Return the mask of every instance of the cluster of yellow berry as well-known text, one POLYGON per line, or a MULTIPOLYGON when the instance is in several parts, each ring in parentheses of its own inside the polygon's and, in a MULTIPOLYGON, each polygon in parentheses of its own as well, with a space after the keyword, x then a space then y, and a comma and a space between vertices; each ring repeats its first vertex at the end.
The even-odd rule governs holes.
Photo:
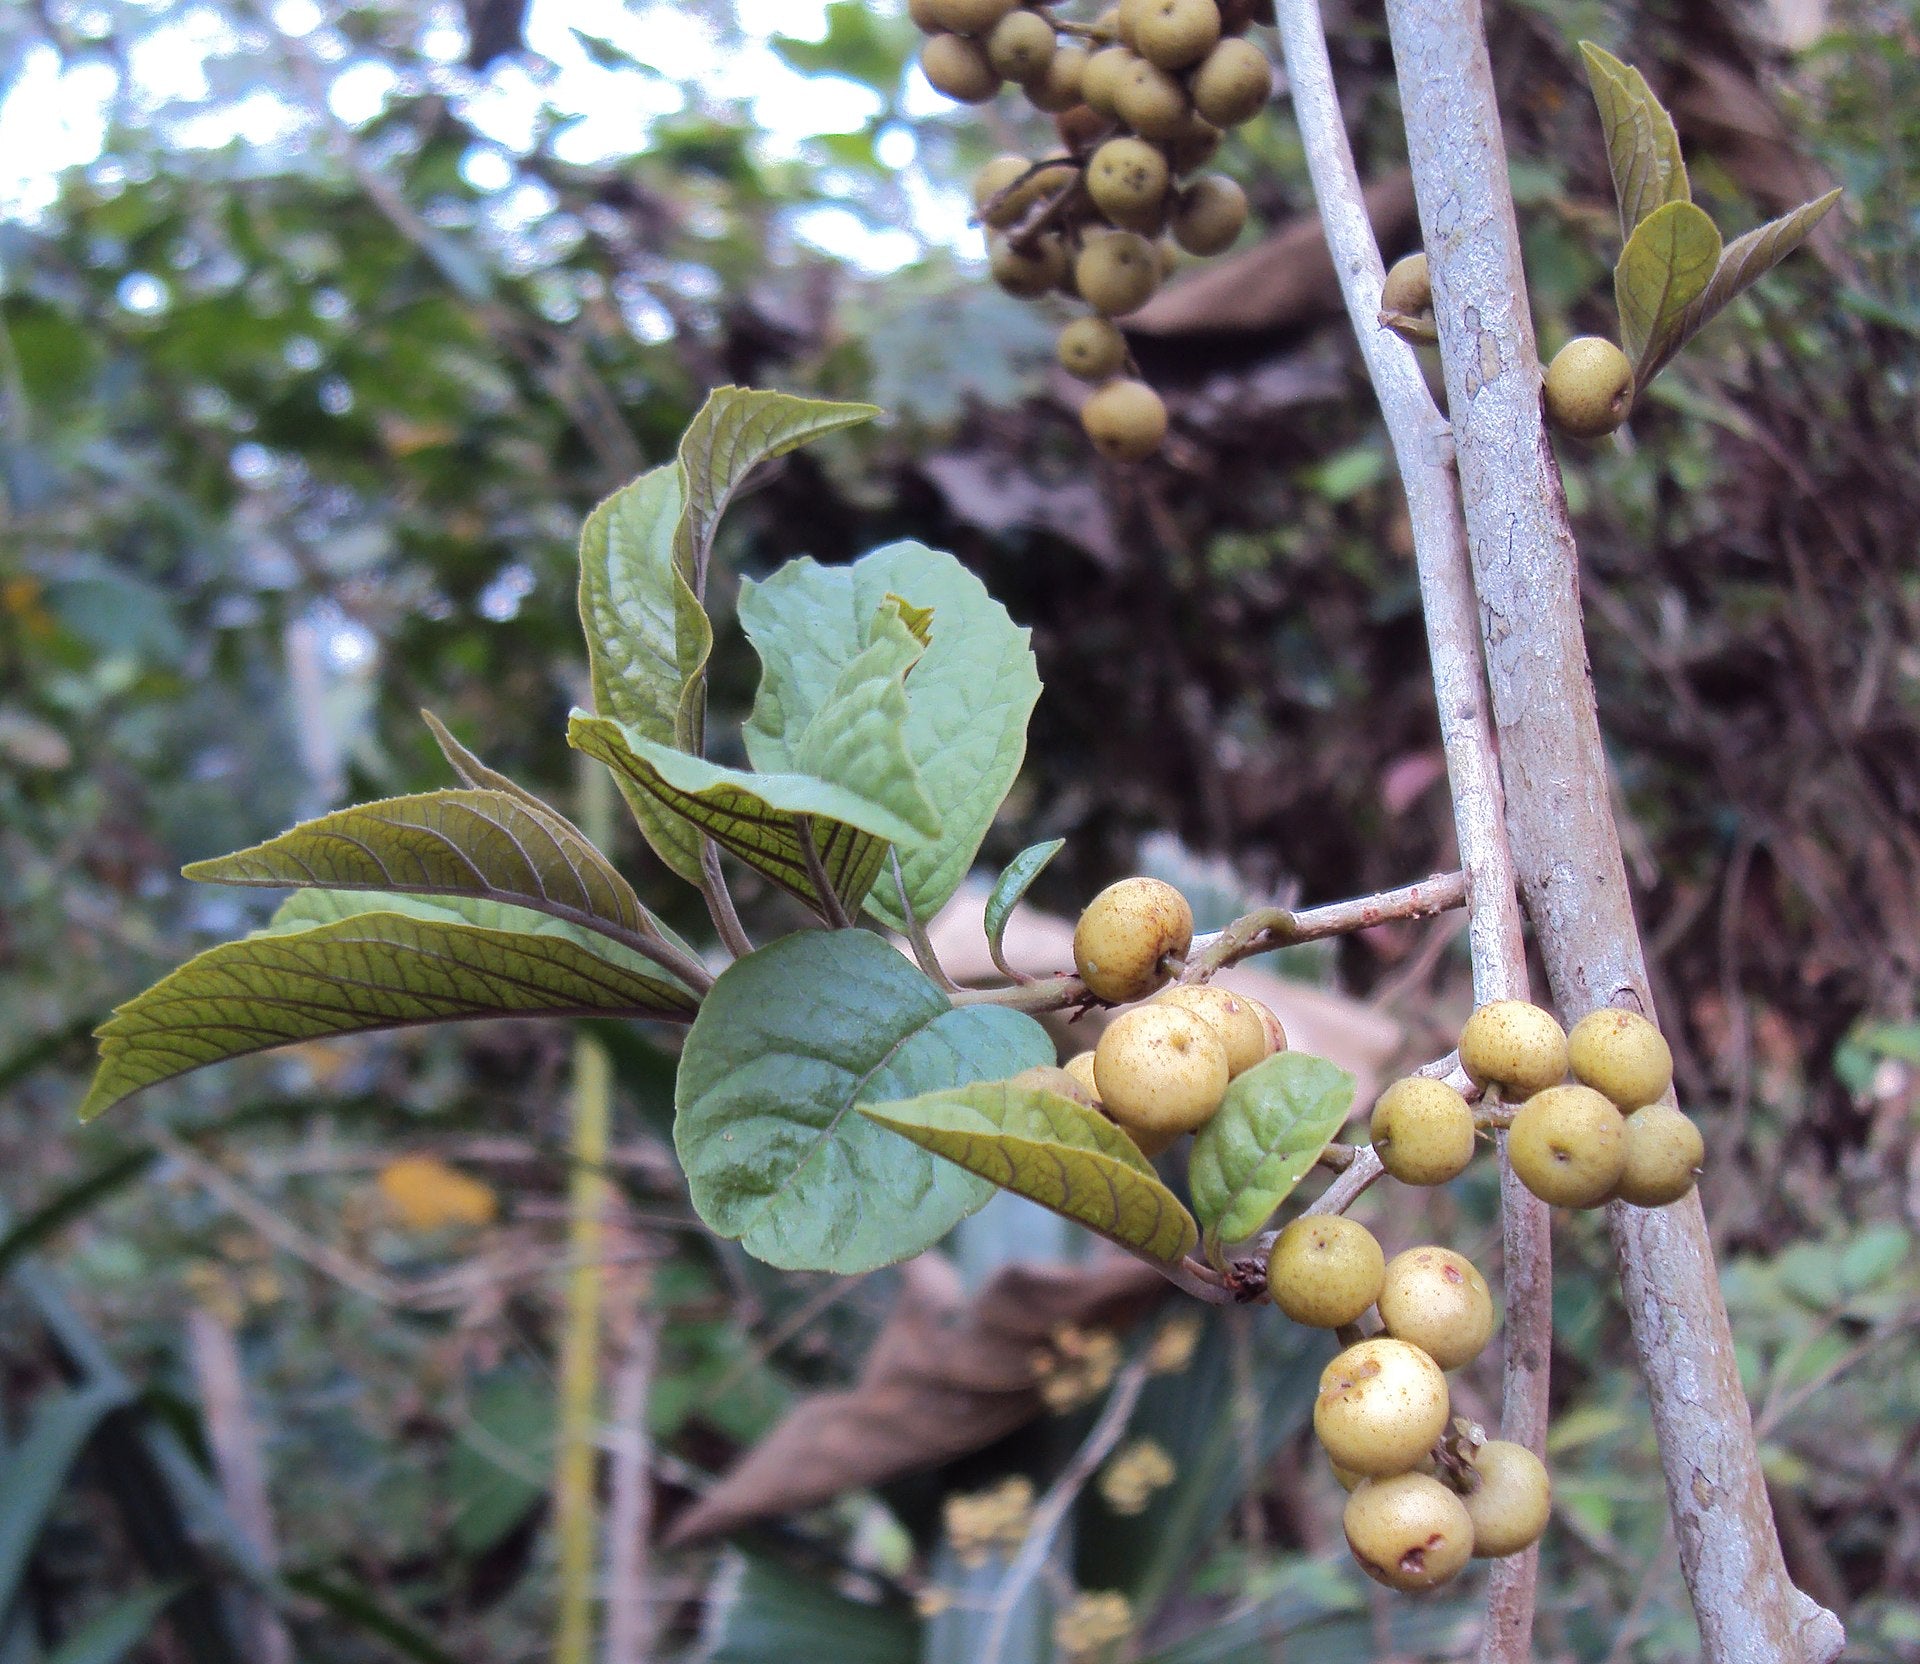
MULTIPOLYGON (((1268 1264, 1268 1293, 1288 1316, 1311 1326, 1348 1330, 1375 1310, 1382 1331, 1347 1346, 1321 1376, 1315 1429, 1349 1495, 1343 1520, 1350 1549, 1367 1573, 1394 1589, 1428 1589, 1454 1576, 1473 1556, 1498 1558, 1527 1549, 1546 1528, 1552 1492, 1546 1468, 1530 1450, 1453 1420, 1446 1374, 1477 1357, 1494 1333, 1494 1304, 1484 1276, 1462 1255, 1437 1245, 1412 1248, 1388 1261, 1372 1233, 1351 1218, 1306 1216, 1292 1222, 1274 1241, 1268 1264)), ((1509 1130, 1508 1155, 1523 1184, 1549 1203, 1580 1208, 1617 1200, 1651 1208, 1677 1200, 1692 1188, 1704 1149, 1694 1123, 1662 1100, 1671 1085, 1671 1053, 1655 1026, 1636 1014, 1611 1009, 1592 1013, 1568 1035, 1550 1013, 1523 1001, 1499 1001, 1477 1009, 1459 1037, 1461 1067, 1488 1095, 1521 1100, 1509 1130)), ((1376 1102, 1369 1132, 1387 1174, 1417 1186, 1446 1184, 1466 1169, 1476 1148, 1476 1120, 1465 1095, 1443 1082, 1416 1076, 1394 1082, 1376 1102)))
POLYGON ((1249 205, 1238 183, 1222 174, 1194 175, 1217 153, 1224 131, 1257 116, 1273 94, 1273 71, 1266 52, 1243 37, 1252 24, 1273 22, 1272 0, 1121 0, 1084 25, 1057 20, 1045 6, 1012 0, 910 0, 910 15, 927 35, 920 66, 934 88, 963 103, 986 103, 1010 82, 1038 109, 1053 117, 1063 153, 1035 159, 1012 153, 990 161, 974 182, 974 207, 988 230, 992 276, 1007 292, 1030 298, 1056 293, 1084 301, 1093 311, 1063 329, 1057 351, 1063 368, 1097 387, 1082 409, 1083 426, 1100 451, 1118 460, 1137 461, 1155 452, 1167 434, 1167 412, 1160 396, 1139 377, 1124 336, 1112 320, 1138 310, 1157 291, 1181 251, 1207 257, 1231 247, 1246 223, 1249 205))
POLYGON ((1150 1159, 1163 1153, 1183 1135, 1199 1131, 1220 1108, 1232 1079, 1288 1046, 1279 1018, 1260 1001, 1212 984, 1178 984, 1158 993, 1193 944, 1193 914, 1183 895, 1160 880, 1136 876, 1107 887, 1086 907, 1075 929, 1074 952, 1078 972, 1092 994, 1113 1005, 1148 1000, 1117 1016, 1094 1047, 1069 1059, 1063 1068, 1029 1071, 1022 1079, 1104 1111, 1150 1159))

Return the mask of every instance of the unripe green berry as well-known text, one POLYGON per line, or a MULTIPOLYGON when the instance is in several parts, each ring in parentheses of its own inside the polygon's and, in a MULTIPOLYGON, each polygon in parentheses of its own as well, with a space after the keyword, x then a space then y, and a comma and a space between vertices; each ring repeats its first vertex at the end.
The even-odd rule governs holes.
POLYGON ((1002 289, 1015 296, 1029 297, 1047 293, 1060 283, 1068 272, 1068 256, 1064 243, 1057 235, 1045 234, 1023 247, 997 234, 989 243, 989 263, 992 276, 1002 289))
POLYGON ((1670 1047, 1656 1026, 1638 1013, 1605 1007, 1588 1014, 1570 1032, 1568 1042, 1570 1068, 1577 1079, 1603 1093, 1625 1112, 1635 1110, 1664 1096, 1672 1083, 1673 1063, 1670 1047))
POLYGON ((1549 1522, 1551 1506, 1551 1481, 1546 1467, 1529 1448, 1509 1441, 1491 1440, 1480 1447, 1471 1460, 1479 1484, 1462 1499, 1473 1526, 1473 1555, 1482 1558, 1502 1558, 1522 1552, 1539 1540, 1549 1522))
POLYGON ((1380 305, 1382 310, 1416 317, 1432 309, 1432 294, 1428 260, 1424 250, 1403 257, 1388 270, 1382 289, 1380 305))
POLYGON ((1096 207, 1116 224, 1134 226, 1159 212, 1171 182, 1171 171, 1161 149, 1137 137, 1119 137, 1103 143, 1092 155, 1086 170, 1086 187, 1096 207))
POLYGON ((1185 88, 1170 74, 1144 59, 1137 59, 1119 78, 1113 97, 1119 117, 1140 136, 1158 140, 1178 139, 1187 130, 1193 112, 1185 88))
POLYGON ((1612 1199, 1647 1208, 1663 1206, 1679 1200, 1693 1189, 1705 1156, 1703 1136, 1689 1117, 1671 1105, 1647 1104, 1626 1117, 1624 1129, 1624 1161, 1621 1175, 1612 1192, 1612 1199))
POLYGON ((1552 1205, 1580 1208, 1595 1206, 1608 1198, 1623 1175, 1625 1162, 1625 1125, 1618 1109, 1601 1094, 1583 1085, 1554 1086, 1529 1098, 1516 1113, 1508 1135, 1507 1152, 1514 1172, 1533 1194, 1552 1205))
POLYGON ((1126 363, 1128 349, 1125 337, 1115 325, 1103 317, 1091 316, 1074 320, 1063 329, 1057 344, 1058 362, 1072 375, 1089 382, 1101 382, 1118 373, 1126 363))
POLYGON ((1046 75, 1056 51, 1056 35, 1047 20, 1032 11, 1019 10, 1010 13, 993 28, 986 41, 988 57, 996 72, 1006 79, 1022 85, 1030 84, 1046 75))
POLYGON ((1492 1297, 1484 1277, 1464 1256, 1442 1247, 1420 1247, 1398 1254, 1386 1266, 1377 1303, 1387 1334, 1423 1349, 1444 1370, 1460 1368, 1477 1356, 1489 1341, 1495 1324, 1492 1297))
POLYGON ((1260 114, 1272 96, 1275 81, 1269 56, 1258 46, 1244 39, 1222 39, 1198 66, 1188 84, 1196 113, 1218 128, 1236 127, 1260 114))
POLYGON ((1119 87, 1132 65, 1138 61, 1137 56, 1124 46, 1114 45, 1102 49, 1094 53, 1083 70, 1080 91, 1083 101, 1100 114, 1110 117, 1118 115, 1117 96, 1119 87))
POLYGON ((1372 1476, 1403 1474, 1417 1467, 1446 1428, 1450 1414, 1450 1399, 1444 1374, 1430 1356, 1413 1345, 1392 1338, 1376 1337, 1346 1348, 1323 1370, 1314 1411, 1315 1432, 1332 1460, 1340 1466, 1372 1476))
POLYGON ((984 35, 1020 5, 1021 0, 931 0, 930 9, 942 28, 968 35, 984 35))
POLYGON ((1137 12, 1134 25, 1135 51, 1167 72, 1183 70, 1205 58, 1221 37, 1221 17, 1216 0, 1148 0, 1137 12))
POLYGON ((1483 1086, 1496 1083, 1512 1097, 1530 1096, 1562 1081, 1567 1073, 1567 1043, 1564 1031, 1550 1013, 1523 1000, 1498 1000, 1474 1011, 1462 1032, 1459 1044, 1460 1063, 1471 1079, 1483 1086))
POLYGON ((1193 916, 1189 904, 1178 890, 1158 879, 1142 876, 1124 879, 1104 889, 1087 905, 1077 922, 1072 945, 1076 969, 1092 994, 1115 1005, 1144 998, 1165 983, 1170 973, 1163 961, 1170 957, 1183 957, 1192 946, 1193 916))
POLYGON ((1561 430, 1578 438, 1597 439, 1616 430, 1630 415, 1635 391, 1632 364, 1617 345, 1601 337, 1587 336, 1569 341, 1555 356, 1546 372, 1544 392, 1548 417, 1561 430))
POLYGON ((935 34, 924 43, 920 58, 922 70, 931 86, 946 96, 962 103, 983 103, 991 100, 999 90, 1001 81, 978 42, 957 34, 935 34))
POLYGON ((1176 1135, 1203 1127, 1218 1109, 1230 1081, 1225 1050, 1212 1028, 1194 1014, 1176 1007, 1151 1004, 1120 1014, 1102 1035, 1095 1051, 1095 1075, 1099 1099, 1106 1112, 1123 1127, 1154 1135, 1176 1135))
POLYGON ((1364 1226, 1342 1216, 1310 1216, 1296 1219, 1279 1234, 1270 1250, 1267 1267, 1268 1291, 1275 1304, 1292 1320, 1313 1327, 1332 1329, 1354 1322, 1378 1299, 1386 1262, 1377 1240, 1364 1226))
POLYGON ((1129 231, 1108 231, 1088 236, 1074 267, 1077 290, 1094 310, 1110 318, 1133 312, 1150 300, 1161 280, 1159 258, 1150 239, 1129 231))
POLYGON ((1096 1106, 1097 1100, 1094 1092, 1083 1085, 1072 1071, 1059 1066, 1038 1066, 1022 1071, 1010 1078, 1008 1085, 1027 1090, 1049 1092, 1091 1108, 1096 1106))
POLYGON ((1215 983, 1200 984, 1178 984, 1156 996, 1157 1003, 1177 1005, 1195 1013, 1215 1029, 1227 1051, 1231 1076, 1237 1077, 1272 1054, 1268 1026, 1257 1003, 1215 983))
POLYGON ((1477 1142, 1472 1110, 1460 1093, 1440 1081, 1414 1076, 1393 1083, 1375 1103, 1370 1124, 1371 1142, 1388 1174, 1404 1183, 1427 1186, 1449 1183, 1469 1166, 1477 1142))
POLYGON ((1023 89, 1030 103, 1040 111, 1056 114, 1071 111, 1082 103, 1081 88, 1084 74, 1093 54, 1077 41, 1058 44, 1042 76, 1025 84, 1023 89))
POLYGON ((1168 430, 1168 415, 1162 397, 1143 381, 1119 378, 1098 389, 1081 408, 1082 429, 1100 452, 1111 460, 1130 463, 1144 460, 1159 450, 1168 430))
POLYGON ((1434 1588, 1456 1576, 1471 1556, 1474 1539, 1472 1519, 1460 1497, 1436 1479, 1423 1474, 1409 1473, 1362 1483, 1349 1497, 1343 1513, 1343 1529, 1357 1564, 1374 1580, 1399 1591, 1416 1591, 1434 1588))
POLYGON ((1175 202, 1171 228, 1179 247, 1198 256, 1211 256, 1226 251, 1238 238, 1248 219, 1248 200, 1239 184, 1223 174, 1203 176, 1181 190, 1175 202))

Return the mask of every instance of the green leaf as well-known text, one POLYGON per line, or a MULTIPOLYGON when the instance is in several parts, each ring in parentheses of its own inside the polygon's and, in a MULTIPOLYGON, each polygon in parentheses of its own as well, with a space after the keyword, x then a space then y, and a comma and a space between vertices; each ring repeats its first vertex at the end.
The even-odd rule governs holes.
POLYGON ((862 1105, 866 1117, 1000 1187, 1017 1193, 1116 1242, 1167 1263, 1177 1263, 1195 1247, 1199 1235, 1193 1219, 1123 1132, 1095 1111, 1061 1095, 1000 1081, 933 1092, 910 1100, 862 1105))
POLYGON ((1661 351, 1651 354, 1642 380, 1650 379, 1681 347, 1746 289, 1797 249, 1839 200, 1843 192, 1837 188, 1789 213, 1737 238, 1721 254, 1710 282, 1690 304, 1661 351))
POLYGON ((698 1657, 702 1664, 792 1664, 796 1661, 834 1660, 834 1664, 916 1664, 919 1624, 905 1608, 880 1606, 854 1600, 836 1590, 830 1580, 757 1556, 729 1555, 716 1582, 698 1657))
POLYGON ((292 898, 267 931, 204 951, 116 1012, 99 1030, 101 1062, 80 1114, 86 1120, 145 1087, 212 1063, 304 1040, 469 1018, 608 1015, 685 1017, 698 1006, 694 996, 615 943, 594 937, 585 947, 569 926, 484 901, 455 897, 456 905, 420 902, 407 897, 360 898, 329 891, 309 891, 292 898), (547 929, 498 928, 466 922, 468 909, 477 917, 529 916, 547 929))
POLYGON ((420 715, 432 734, 444 757, 462 784, 471 789, 503 792, 516 798, 530 809, 556 820, 565 820, 558 811, 505 775, 491 768, 459 741, 434 713, 422 708, 420 715))
POLYGON ((1634 366, 1637 386, 1643 385, 1653 366, 1672 352, 1688 309, 1710 284, 1722 255, 1721 237, 1710 218, 1691 202, 1671 202, 1651 213, 1631 235, 1616 266, 1615 285, 1625 353, 1634 366))
POLYGON ((1670 116, 1652 93, 1641 73, 1591 42, 1579 43, 1603 128, 1609 163, 1619 205, 1623 238, 1630 238, 1642 221, 1665 204, 1690 201, 1690 185, 1677 134, 1670 116))
POLYGON ((145 1588, 114 1603, 80 1629, 47 1658, 47 1664, 116 1664, 149 1633, 159 1616, 185 1586, 174 1582, 145 1588))
POLYGON ((1355 1085, 1353 1077, 1321 1057, 1288 1051, 1265 1060, 1234 1080, 1217 1115, 1196 1136, 1189 1162, 1189 1181, 1196 1211, 1212 1242, 1242 1242, 1258 1233, 1306 1173, 1349 1116, 1355 1085))
POLYGON ((105 1417, 130 1399, 123 1383, 113 1382, 48 1393, 40 1398, 23 1438, 8 1451, 0 1471, 0 1614, 10 1609, 42 1531, 77 1459, 105 1417))
POLYGON ((654 933, 651 920, 624 878, 586 838, 562 818, 531 807, 522 798, 493 790, 449 790, 373 802, 308 821, 259 846, 186 867, 189 879, 238 885, 307 887, 485 897, 638 939, 654 933))
POLYGON ((984 922, 991 955, 1000 964, 1004 933, 1012 913, 1038 877, 1065 846, 1066 839, 1055 839, 1025 848, 1009 862, 994 885, 985 905, 984 922))
MULTIPOLYGON (((687 749, 677 717, 687 676, 705 665, 713 634, 703 606, 673 565, 674 541, 684 502, 680 467, 672 463, 646 473, 599 505, 586 520, 581 534, 579 607, 587 643, 595 711, 657 744, 687 749)), ((667 866, 690 884, 701 882, 698 832, 624 777, 618 782, 645 837, 667 866)))
POLYGON ((289 1572, 283 1579, 288 1588, 323 1607, 358 1632, 382 1642, 394 1656, 420 1664, 457 1664, 452 1655, 440 1648, 424 1631, 386 1610, 372 1593, 356 1584, 313 1571, 289 1572))
POLYGON ((677 1083, 675 1141, 695 1207, 709 1226, 774 1266, 851 1273, 869 1270, 924 1250, 990 1197, 992 1187, 866 1121, 854 1108, 974 1081, 1008 1076, 1053 1059, 1053 1043, 1033 1019, 990 1004, 957 1008, 909 962, 873 934, 856 930, 793 935, 739 961, 720 976, 686 1039, 677 1083))
POLYGON ((602 762, 757 871, 817 911, 821 906, 801 842, 801 820, 807 819, 830 884, 849 910, 856 909, 878 875, 891 842, 919 841, 915 827, 888 808, 841 786, 801 774, 756 774, 728 768, 647 741, 616 724, 575 711, 569 722, 569 743, 602 762))
POLYGON ((448 1458, 447 1481, 452 1511, 450 1534, 461 1553, 474 1558, 494 1548, 526 1518, 547 1493, 554 1420, 554 1400, 551 1388, 524 1371, 503 1369, 478 1384, 471 1395, 470 1422, 461 1428, 448 1458))
MULTIPOLYGON (((1015 625, 981 583, 949 554, 901 542, 872 552, 849 567, 825 568, 806 558, 790 563, 762 584, 742 584, 739 615, 766 668, 744 739, 756 768, 783 770, 814 712, 828 699, 843 669, 865 651, 876 619, 891 599, 932 614, 930 645, 906 681, 906 744, 941 823, 940 836, 899 852, 915 915, 928 920, 950 898, 964 878, 1024 759, 1028 719, 1041 689, 1026 630, 1015 625)), ((868 909, 896 928, 905 925, 891 887, 883 885, 868 898, 868 909)))

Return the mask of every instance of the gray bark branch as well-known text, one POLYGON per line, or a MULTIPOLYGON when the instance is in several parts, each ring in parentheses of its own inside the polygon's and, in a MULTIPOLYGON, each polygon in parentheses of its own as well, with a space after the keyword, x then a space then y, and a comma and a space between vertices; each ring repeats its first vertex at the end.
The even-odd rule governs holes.
MULTIPOLYGON (((1477 1002, 1529 996, 1524 936, 1484 669, 1475 593, 1448 423, 1434 403, 1412 347, 1379 323, 1383 267, 1339 106, 1317 0, 1281 0, 1277 12, 1294 104, 1333 263, 1389 432, 1409 505, 1435 689, 1463 868, 1469 877, 1469 930, 1477 1002)), ((1552 1329, 1550 1214, 1513 1174, 1500 1136, 1505 1297, 1503 1436, 1544 1456, 1552 1329)), ((1480 1657, 1483 1664, 1529 1664, 1539 1550, 1496 1562, 1490 1574, 1480 1657)), ((1377 1157, 1370 1174, 1357 1162, 1322 1202, 1342 1210, 1377 1173, 1377 1157)))
MULTIPOLYGON (((1542 419, 1538 365, 1494 87, 1478 0, 1388 0, 1387 11, 1427 252, 1507 797, 1507 820, 1522 893, 1558 1004, 1569 1021, 1610 1003, 1653 1012, 1616 826, 1584 641, 1576 552, 1559 473, 1542 419)), ((1660 1446, 1684 1573, 1701 1627, 1704 1664, 1828 1664, 1845 1642, 1838 1619, 1791 1586, 1772 1519, 1701 1208, 1695 1196, 1662 1210, 1613 1206, 1611 1225, 1626 1301, 1660 1446)))

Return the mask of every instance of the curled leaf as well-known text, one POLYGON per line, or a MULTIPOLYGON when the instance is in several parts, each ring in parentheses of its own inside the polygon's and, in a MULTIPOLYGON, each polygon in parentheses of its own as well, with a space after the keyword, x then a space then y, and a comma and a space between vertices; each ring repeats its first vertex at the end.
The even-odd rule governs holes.
POLYGON ((1043 871, 1065 846, 1066 839, 1055 839, 1025 848, 1010 861, 997 880, 985 904, 984 923, 991 957, 1004 971, 1003 939, 1011 914, 1043 871))
POLYGON ((1618 202, 1623 237, 1630 237, 1643 220, 1666 203, 1690 201, 1690 184, 1674 124, 1640 72, 1589 41, 1579 43, 1603 128, 1608 159, 1618 202))

